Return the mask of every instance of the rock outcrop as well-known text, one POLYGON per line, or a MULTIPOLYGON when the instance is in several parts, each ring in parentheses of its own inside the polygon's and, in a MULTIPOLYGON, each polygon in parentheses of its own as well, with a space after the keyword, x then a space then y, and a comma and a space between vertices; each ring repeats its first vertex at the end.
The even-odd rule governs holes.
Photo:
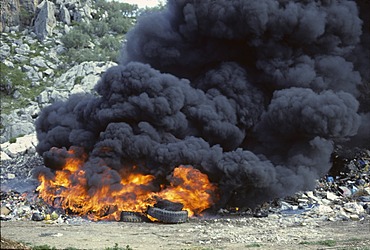
POLYGON ((39 0, 1 0, 1 14, 0 31, 5 31, 12 27, 22 25, 27 26, 31 25, 35 15, 36 10, 39 0))
POLYGON ((12 26, 16 26, 20 24, 20 19, 19 15, 20 11, 20 4, 19 0, 2 0, 1 5, 1 18, 0 27, 1 31, 4 31, 6 27, 12 26))
POLYGON ((47 36, 51 35, 56 24, 55 11, 55 4, 49 1, 45 0, 36 8, 40 9, 37 15, 35 22, 35 32, 37 36, 40 40, 44 40, 47 36))
POLYGON ((1 15, 0 30, 7 32, 15 28, 18 32, 20 26, 26 27, 30 26, 35 32, 39 40, 41 41, 45 40, 47 36, 52 36, 53 31, 58 22, 70 25, 72 21, 79 22, 84 21, 89 22, 96 10, 92 8, 93 3, 89 0, 88 1, 74 0, 58 0, 54 1, 42 0, 2 0, 1 5, 1 15))
MULTIPOLYGON (((35 131, 34 123, 38 113, 42 107, 47 106, 52 102, 66 100, 71 94, 84 93, 93 93, 95 84, 97 83, 103 73, 109 68, 117 64, 109 61, 107 62, 85 62, 75 66, 55 80, 55 86, 46 88, 37 98, 37 101, 27 107, 14 110, 8 115, 4 114, 1 115, 1 121, 3 125, 2 136, 0 142, 3 143, 8 141, 12 138, 14 138, 32 133, 35 131)), ((34 71, 35 73, 40 72, 34 69, 38 67, 27 66, 29 71, 28 72, 34 71)), ((41 58, 39 61, 45 63, 41 58)))
POLYGON ((102 73, 108 69, 116 64, 112 62, 84 62, 80 64, 73 67, 65 73, 55 80, 55 85, 51 88, 47 88, 39 95, 37 99, 38 103, 41 107, 49 104, 56 101, 63 101, 67 99, 70 95, 80 93, 86 93, 86 94, 94 92, 94 87, 100 78, 102 73))
MULTIPOLYGON (((79 0, 1 0, 1 22, 2 38, 0 42, 0 60, 2 66, 22 71, 27 79, 24 86, 31 91, 35 90, 41 86, 49 86, 34 98, 25 100, 23 108, 15 108, 10 112, 2 112, 0 130, 1 134, 0 143, 5 143, 35 132, 34 122, 41 108, 49 105, 55 101, 67 99, 71 94, 82 93, 92 93, 94 87, 104 71, 115 64, 111 61, 103 62, 86 62, 75 65, 67 65, 59 57, 66 49, 60 40, 61 36, 71 28, 70 23, 74 21, 89 22, 96 10, 92 8, 93 4, 90 0, 85 1, 79 0), (30 19, 28 23, 24 22, 26 18, 30 19)), ((18 88, 18 84, 7 78, 0 86, 0 90, 6 95, 11 96, 15 99, 24 98, 18 88)))

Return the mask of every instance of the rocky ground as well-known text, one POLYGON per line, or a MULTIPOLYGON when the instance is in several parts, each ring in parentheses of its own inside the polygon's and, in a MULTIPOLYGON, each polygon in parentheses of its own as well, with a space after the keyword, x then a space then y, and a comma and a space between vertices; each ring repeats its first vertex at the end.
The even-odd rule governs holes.
MULTIPOLYGON (((71 94, 82 93, 94 93, 93 88, 104 71, 116 64, 109 61, 100 62, 92 61, 68 66, 61 59, 62 52, 66 49, 61 41, 62 35, 72 28, 71 21, 92 20, 92 14, 97 12, 92 7, 90 1, 67 1, 57 1, 55 12, 49 8, 53 3, 47 1, 38 7, 36 26, 23 29, 17 24, 11 27, 5 27, 0 44, 0 59, 3 69, 20 73, 26 77, 24 86, 7 79, 1 89, 7 96, 12 98, 10 103, 2 103, 2 107, 11 109, 10 113, 1 112, 1 157, 0 190, 1 249, 30 249, 36 246, 45 245, 59 249, 73 248, 84 249, 241 249, 250 248, 273 249, 369 249, 370 239, 370 149, 356 149, 344 150, 339 148, 333 158, 334 165, 329 174, 318 181, 315 190, 302 191, 291 197, 287 197, 266 203, 255 211, 239 208, 226 208, 200 217, 190 218, 186 223, 170 224, 147 222, 130 223, 126 222, 93 222, 83 218, 67 215, 64 211, 51 207, 37 197, 36 187, 38 183, 33 177, 33 169, 43 165, 43 161, 36 153, 35 146, 37 142, 34 125, 40 109, 58 100, 66 100, 71 94), (30 97, 20 92, 24 89, 33 90, 34 94, 30 97), (19 108, 15 108, 16 100, 23 100, 24 104, 19 108), (71 13, 73 17, 68 17, 67 13, 71 13), (47 24, 43 29, 40 24, 47 24), (55 13, 59 13, 55 19, 55 13)), ((15 14, 7 11, 6 20, 10 21, 15 14)))
POLYGON ((309 219, 303 219, 296 216, 271 216, 264 218, 259 218, 244 216, 229 216, 227 217, 200 219, 191 219, 188 223, 178 224, 139 223, 105 222, 93 223, 88 221, 71 224, 64 224, 28 221, 10 221, 2 222, 1 233, 3 237, 24 243, 29 246, 47 245, 59 249, 71 248, 84 249, 112 249, 117 245, 121 249, 247 249, 251 248, 266 249, 366 249, 370 244, 369 234, 370 228, 368 218, 361 221, 338 221, 332 222, 309 219))

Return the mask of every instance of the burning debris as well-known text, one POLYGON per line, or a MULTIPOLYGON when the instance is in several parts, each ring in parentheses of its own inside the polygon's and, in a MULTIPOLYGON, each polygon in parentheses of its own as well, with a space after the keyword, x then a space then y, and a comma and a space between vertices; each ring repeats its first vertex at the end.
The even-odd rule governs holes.
POLYGON ((361 101, 365 99, 361 91, 369 80, 368 72, 369 60, 361 60, 370 51, 365 41, 368 35, 362 32, 362 21, 355 1, 239 1, 177 1, 168 1, 166 9, 142 17, 135 28, 129 32, 119 65, 109 69, 95 87, 97 96, 72 96, 67 102, 58 102, 43 109, 37 121, 38 153, 44 157, 46 167, 37 169, 40 196, 51 205, 58 206, 75 214, 86 215, 93 220, 108 219, 120 220, 120 211, 138 212, 159 210, 154 205, 157 197, 182 204, 189 215, 199 214, 208 209, 217 210, 226 206, 243 207, 254 207, 277 198, 291 195, 300 190, 313 190, 317 179, 327 174, 332 165, 331 158, 335 145, 346 141, 352 145, 370 141, 370 136, 360 129, 369 126, 368 111, 361 101))
POLYGON ((174 169, 172 175, 168 176, 167 185, 157 182, 155 176, 147 174, 137 173, 137 166, 118 173, 113 171, 102 162, 99 168, 99 178, 104 178, 98 180, 99 184, 92 189, 88 189, 90 180, 88 178, 91 166, 85 163, 84 158, 86 158, 82 149, 73 147, 69 151, 53 148, 49 151, 54 160, 58 155, 58 161, 65 163, 61 166, 53 162, 53 166, 58 166, 59 170, 51 171, 44 170, 40 172, 39 176, 40 184, 37 190, 42 199, 52 205, 79 215, 86 215, 93 220, 120 220, 122 211, 145 213, 148 207, 156 204, 158 199, 168 199, 176 202, 180 202, 187 214, 192 215, 197 214, 210 207, 216 200, 216 187, 210 183, 207 176, 198 170, 188 166, 180 166, 174 169), (113 183, 115 180, 119 180, 119 182, 113 183))
MULTIPOLYGON (((370 150, 352 149, 350 156, 346 155, 346 160, 342 171, 334 176, 332 172, 317 181, 314 191, 300 191, 293 195, 267 202, 254 209, 230 206, 220 209, 216 212, 202 217, 197 217, 195 221, 216 221, 223 218, 256 217, 268 220, 278 219, 288 224, 292 221, 296 223, 308 224, 319 221, 362 221, 369 217, 370 211, 370 150)), ((48 204, 39 197, 39 193, 34 191, 33 186, 22 192, 6 189, 13 179, 6 179, 2 180, 1 201, 1 211, 0 220, 28 220, 41 221, 48 224, 53 223, 64 224, 87 223, 86 217, 75 216, 69 209, 64 209, 48 204)), ((141 212, 121 211, 120 216, 120 222, 145 222, 158 221, 164 223, 182 223, 193 218, 188 219, 188 212, 182 203, 170 201, 164 198, 154 197, 153 205, 141 212)), ((37 156, 34 160, 18 161, 14 158, 12 162, 2 162, 2 175, 6 176, 10 173, 18 176, 30 171, 35 165, 39 165, 37 156)), ((343 150, 337 152, 337 157, 344 157, 343 150)), ((114 211, 118 214, 112 207, 107 213, 114 211)))

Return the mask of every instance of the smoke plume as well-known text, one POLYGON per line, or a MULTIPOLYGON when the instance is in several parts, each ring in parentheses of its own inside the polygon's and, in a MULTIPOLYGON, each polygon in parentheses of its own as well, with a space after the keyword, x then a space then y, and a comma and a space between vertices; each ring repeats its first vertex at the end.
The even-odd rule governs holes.
POLYGON ((217 184, 220 191, 219 207, 228 205, 253 207, 271 199, 290 195, 297 191, 313 189, 316 180, 327 173, 331 166, 330 158, 336 144, 348 142, 354 144, 370 140, 369 134, 362 131, 370 126, 368 102, 364 90, 369 90, 369 39, 368 24, 363 23, 367 18, 363 1, 321 0, 290 1, 285 0, 169 0, 164 10, 142 16, 135 27, 127 34, 127 42, 123 48, 119 65, 111 68, 102 76, 95 89, 98 96, 73 96, 65 102, 55 103, 43 109, 37 121, 38 153, 44 156, 46 166, 54 170, 63 164, 63 158, 51 148, 82 147, 89 154, 85 164, 90 177, 89 187, 92 191, 102 180, 106 181, 107 171, 98 166, 104 165, 108 168, 112 187, 121 180, 119 173, 135 165, 142 171, 163 179, 181 164, 189 164, 207 174, 212 182, 217 184))

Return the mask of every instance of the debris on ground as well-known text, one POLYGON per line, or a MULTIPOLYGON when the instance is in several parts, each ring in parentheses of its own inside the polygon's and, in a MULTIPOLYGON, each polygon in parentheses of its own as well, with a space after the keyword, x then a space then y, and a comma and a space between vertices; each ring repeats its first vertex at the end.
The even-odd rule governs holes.
MULTIPOLYGON (((325 176, 318 181, 315 190, 299 192, 292 196, 283 198, 269 202, 253 210, 240 208, 236 208, 220 209, 217 214, 213 216, 215 218, 231 216, 243 216, 261 218, 270 218, 289 221, 293 220, 297 223, 305 223, 310 220, 333 221, 361 221, 370 216, 370 151, 366 149, 358 151, 352 159, 341 159, 339 166, 333 165, 333 169, 325 176)), ((1 180, 3 184, 0 193, 1 201, 0 220, 26 220, 41 221, 45 223, 73 223, 87 219, 76 216, 69 215, 64 211, 51 207, 45 202, 37 197, 36 189, 37 185, 32 178, 31 169, 42 164, 42 160, 37 156, 26 158, 22 160, 16 159, 12 159, 13 162, 2 162, 1 170, 1 180), (18 190, 13 189, 20 183, 18 190)), ((128 221, 125 213, 121 221, 128 221)), ((131 217, 129 221, 131 221, 132 213, 129 213, 131 217)), ((146 220, 134 220, 140 222, 146 220)), ((185 222, 185 219, 180 222, 185 222)))

